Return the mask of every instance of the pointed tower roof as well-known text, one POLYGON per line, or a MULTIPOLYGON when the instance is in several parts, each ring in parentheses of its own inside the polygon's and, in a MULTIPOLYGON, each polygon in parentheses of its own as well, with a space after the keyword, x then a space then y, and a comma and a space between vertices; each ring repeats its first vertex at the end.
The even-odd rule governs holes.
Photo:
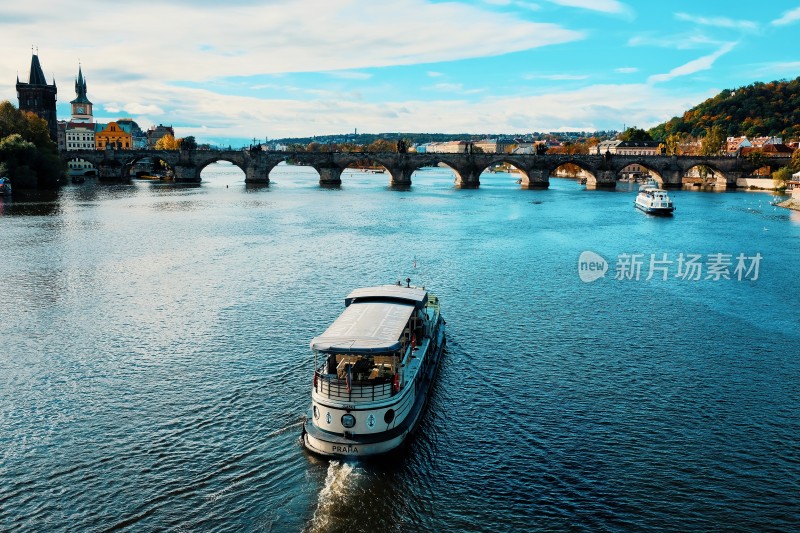
POLYGON ((87 91, 86 82, 82 74, 82 70, 79 64, 79 73, 75 83, 75 90, 77 97, 69 103, 76 104, 91 104, 87 97, 87 91))
POLYGON ((38 55, 33 53, 30 72, 28 84, 32 85, 47 85, 46 79, 39 61, 38 55))

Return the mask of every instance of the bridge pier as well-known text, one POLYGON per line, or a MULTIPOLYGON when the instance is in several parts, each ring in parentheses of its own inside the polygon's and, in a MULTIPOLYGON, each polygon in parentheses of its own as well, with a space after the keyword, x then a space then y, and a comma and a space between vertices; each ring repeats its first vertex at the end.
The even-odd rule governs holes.
POLYGON ((117 161, 112 159, 112 160, 105 161, 97 167, 99 181, 127 181, 130 177, 126 172, 126 168, 117 161))
POLYGON ((451 165, 456 176, 455 185, 457 188, 466 189, 477 189, 480 185, 480 174, 484 168, 476 165, 472 156, 467 156, 471 158, 463 164, 459 165, 451 165))
POLYGON ((269 184, 269 172, 271 169, 266 160, 262 160, 256 161, 252 161, 245 167, 245 183, 250 184, 269 184))
POLYGON ((455 187, 462 189, 478 189, 480 186, 480 182, 477 175, 472 174, 467 176, 466 178, 460 174, 461 173, 456 172, 456 178, 455 187))
POLYGON ((406 168, 390 168, 388 169, 390 176, 390 187, 401 188, 409 188, 412 184, 411 176, 413 172, 406 168))
POLYGON ((587 179, 586 189, 615 190, 616 184, 617 173, 612 170, 598 170, 595 174, 595 180, 587 179))
POLYGON ((682 188, 682 182, 683 172, 679 169, 665 169, 660 172, 663 182, 661 185, 662 188, 667 189, 678 189, 682 188))
POLYGON ((187 183, 200 183, 201 179, 200 176, 200 172, 195 165, 178 164, 173 167, 174 175, 174 179, 176 182, 187 183))
POLYGON ((540 190, 549 188, 549 171, 542 169, 530 169, 526 171, 522 171, 521 183, 521 188, 526 189, 536 189, 540 190))
POLYGON ((333 166, 326 166, 317 168, 320 176, 319 184, 324 187, 341 186, 341 176, 343 169, 333 166))
MULTIPOLYGON (((725 190, 735 190, 738 188, 737 181, 740 178, 745 177, 746 173, 742 172, 728 172, 724 174, 725 178, 725 190)), ((721 179, 717 181, 721 186, 721 179)))

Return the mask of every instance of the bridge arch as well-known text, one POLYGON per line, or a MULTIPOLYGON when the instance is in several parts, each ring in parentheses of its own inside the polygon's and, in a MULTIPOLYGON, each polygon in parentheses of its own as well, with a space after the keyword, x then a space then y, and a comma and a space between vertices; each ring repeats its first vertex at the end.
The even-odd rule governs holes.
POLYGON ((239 168, 243 173, 247 174, 247 169, 241 160, 239 160, 226 154, 215 154, 214 156, 196 160, 198 177, 206 167, 220 161, 228 162, 239 168))
POLYGON ((104 160, 103 164, 115 166, 112 164, 117 161, 120 168, 119 178, 124 179, 129 179, 135 176, 131 176, 131 170, 140 162, 147 159, 151 160, 153 167, 155 167, 157 161, 163 163, 169 173, 174 176, 175 166, 175 158, 171 156, 168 152, 157 151, 153 151, 149 153, 137 152, 127 153, 121 152, 122 157, 115 159, 110 162, 104 160))
POLYGON ((97 176, 98 174, 97 164, 82 157, 76 157, 64 157, 66 164, 67 162, 68 175, 73 178, 84 177, 97 176))
POLYGON ((408 182, 410 183, 410 179, 412 174, 417 171, 426 168, 431 168, 440 167, 443 165, 453 172, 454 178, 454 183, 456 187, 470 187, 465 179, 463 170, 457 161, 450 156, 453 154, 439 153, 423 154, 426 156, 416 159, 407 169, 408 182))
POLYGON ((682 185, 687 188, 698 188, 705 189, 712 188, 716 190, 725 190, 727 187, 727 175, 711 162, 703 161, 688 165, 683 168, 681 172, 682 180, 682 185))
POLYGON ((616 179, 620 180, 622 175, 626 169, 633 166, 637 166, 647 170, 649 174, 659 187, 663 187, 665 182, 664 178, 662 174, 663 171, 655 165, 643 158, 636 159, 623 161, 624 165, 617 169, 615 169, 616 173, 616 179))
POLYGON ((329 181, 323 180, 323 169, 314 155, 303 152, 293 153, 282 152, 269 154, 255 159, 253 166, 258 175, 258 179, 253 180, 249 174, 246 180, 268 184, 276 177, 274 174, 286 173, 286 175, 290 175, 293 171, 287 169, 295 169, 302 167, 313 169, 318 175, 318 179, 317 183, 321 186, 336 186, 340 185, 341 181, 339 177, 341 172, 335 173, 335 178, 329 181))
POLYGON ((403 180, 403 176, 394 169, 392 163, 384 156, 379 153, 353 152, 347 157, 339 158, 340 163, 343 171, 346 169, 358 169, 370 173, 387 175, 389 179, 389 185, 392 186, 403 180))
POLYGON ((597 182, 596 168, 580 158, 572 157, 563 157, 548 165, 545 168, 547 172, 547 178, 549 183, 549 177, 557 175, 557 171, 559 168, 569 164, 579 168, 583 173, 586 180, 586 185, 590 188, 596 186, 597 182))
POLYGON ((520 177, 517 181, 520 183, 524 183, 529 184, 531 181, 528 169, 517 159, 509 157, 503 157, 503 154, 497 154, 497 157, 481 163, 477 173, 479 176, 486 172, 494 166, 501 165, 511 166, 519 172, 520 177))

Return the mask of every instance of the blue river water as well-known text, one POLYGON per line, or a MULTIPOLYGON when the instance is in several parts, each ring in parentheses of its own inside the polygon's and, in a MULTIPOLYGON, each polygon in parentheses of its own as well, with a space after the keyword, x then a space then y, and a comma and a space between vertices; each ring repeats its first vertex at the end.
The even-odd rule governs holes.
POLYGON ((575 181, 553 178, 547 191, 520 190, 513 174, 485 174, 478 190, 458 190, 448 169, 418 170, 409 191, 390 190, 387 175, 347 171, 340 188, 320 189, 313 169, 277 166, 270 187, 246 187, 239 169, 221 164, 205 170, 200 187, 141 181, 121 185, 71 184, 56 192, 0 199, 0 530, 63 531, 124 530, 338 531, 793 530, 800 528, 800 214, 775 207, 768 193, 671 191, 677 210, 674 218, 653 218, 634 209, 635 189, 621 184, 617 191, 588 191, 575 181), (440 296, 448 329, 448 347, 421 427, 402 455, 387 463, 344 463, 311 457, 300 447, 300 422, 310 404, 312 361, 308 345, 343 309, 343 297, 354 287, 394 282, 408 276, 440 296), (588 250, 606 273, 595 281, 582 281, 578 258, 588 250))

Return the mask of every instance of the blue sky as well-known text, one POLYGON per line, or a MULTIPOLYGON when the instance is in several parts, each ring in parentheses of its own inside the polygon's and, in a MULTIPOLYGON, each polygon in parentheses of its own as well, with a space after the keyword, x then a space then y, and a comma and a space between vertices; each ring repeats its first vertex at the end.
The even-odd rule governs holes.
POLYGON ((178 136, 194 135, 199 141, 235 145, 257 139, 359 132, 523 133, 533 131, 622 129, 624 125, 650 128, 726 88, 800 75, 797 37, 800 33, 800 1, 744 2, 577 0, 368 1, 352 0, 229 0, 139 1, 127 4, 90 0, 76 4, 39 0, 0 6, 0 26, 5 52, 0 59, 0 98, 16 103, 15 76, 27 80, 32 45, 36 46, 48 80, 54 76, 59 88, 59 117, 67 117, 80 60, 98 122, 131 116, 144 128, 154 124, 172 124, 178 136))

